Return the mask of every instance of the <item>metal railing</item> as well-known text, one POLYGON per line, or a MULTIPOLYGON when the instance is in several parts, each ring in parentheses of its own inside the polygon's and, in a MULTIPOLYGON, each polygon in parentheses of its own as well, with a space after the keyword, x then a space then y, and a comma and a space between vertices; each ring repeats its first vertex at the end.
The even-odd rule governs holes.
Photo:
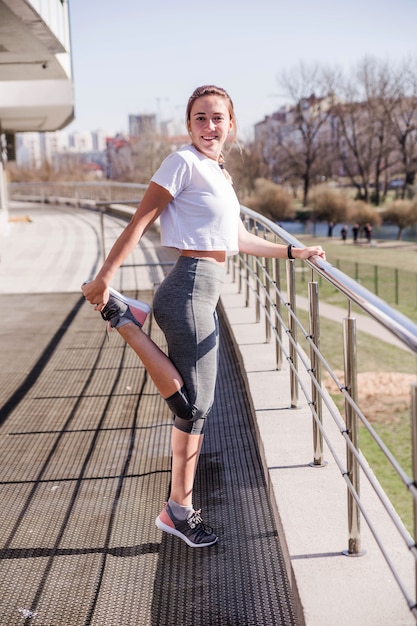
POLYGON ((9 189, 10 198, 20 199, 35 200, 43 202, 51 202, 58 201, 62 198, 69 203, 83 205, 86 203, 125 204, 137 205, 148 185, 133 183, 103 182, 45 182, 9 183, 9 189))
MULTIPOLYGON (((409 476, 370 423, 358 403, 358 386, 357 339, 356 320, 352 312, 353 305, 357 306, 401 342, 405 348, 417 356, 417 325, 329 263, 316 257, 304 262, 312 269, 311 281, 307 285, 308 303, 308 330, 304 327, 297 314, 296 275, 294 260, 285 260, 286 290, 282 290, 280 261, 239 255, 237 261, 229 261, 229 268, 240 291, 244 291, 247 304, 251 293, 255 299, 256 321, 261 322, 261 310, 264 311, 266 341, 274 338, 276 345, 276 368, 281 369, 284 357, 289 364, 291 408, 295 408, 299 401, 299 389, 303 393, 313 417, 313 459, 310 465, 319 466, 324 465, 324 440, 333 457, 347 486, 348 504, 348 537, 346 555, 359 556, 363 553, 361 543, 361 515, 366 522, 400 589, 412 613, 417 621, 417 581, 414 586, 415 596, 411 597, 390 556, 389 547, 384 544, 360 496, 360 479, 368 480, 406 548, 412 555, 417 566, 416 530, 417 526, 417 381, 410 388, 410 405, 413 475, 409 476), (340 380, 320 349, 320 332, 319 293, 317 277, 324 279, 345 296, 347 304, 346 316, 343 321, 344 353, 344 381, 340 380), (414 536, 411 537, 361 453, 358 443, 359 423, 366 429, 403 484, 405 494, 409 492, 413 500, 414 536), (341 461, 323 425, 322 412, 324 404, 345 441, 346 462, 341 461), (344 401, 344 419, 323 389, 321 380, 324 369, 336 385, 344 401), (309 357, 301 347, 297 337, 300 333, 309 348, 309 357), (303 368, 311 382, 311 389, 306 386, 300 373, 303 368)), ((243 206, 241 215, 249 231, 269 239, 298 247, 304 247, 297 239, 268 219, 243 206)))
MULTIPOLYGON (((229 260, 228 268, 249 306, 250 297, 255 298, 256 321, 260 322, 263 314, 265 321, 265 336, 267 341, 275 340, 276 368, 281 369, 284 358, 289 365, 289 381, 291 406, 295 408, 299 402, 299 391, 303 393, 313 417, 312 466, 325 466, 324 441, 335 462, 347 487, 348 507, 348 531, 346 555, 357 556, 362 555, 360 516, 365 520, 413 615, 417 621, 417 575, 414 584, 414 597, 411 596, 390 555, 389 546, 385 546, 360 496, 360 482, 363 478, 369 482, 400 539, 406 554, 411 554, 417 569, 417 382, 412 383, 410 391, 410 403, 412 462, 412 477, 407 473, 375 430, 359 405, 357 373, 358 369, 356 344, 357 340, 356 320, 351 307, 356 306, 399 340, 406 350, 417 356, 417 325, 326 261, 315 257, 304 262, 311 270, 311 279, 307 286, 308 308, 308 329, 297 314, 296 265, 293 260, 281 261, 239 255, 229 260), (341 381, 320 348, 320 333, 319 288, 317 277, 327 281, 346 297, 347 307, 343 326, 344 360, 344 381, 341 381), (414 532, 412 537, 394 510, 390 501, 362 455, 358 443, 358 429, 360 423, 366 429, 401 481, 405 494, 410 493, 413 502, 414 532), (336 451, 334 443, 324 427, 322 416, 324 404, 345 442, 346 462, 341 461, 336 451), (344 419, 322 386, 322 373, 324 369, 336 385, 344 403, 344 419), (309 350, 302 349, 298 339, 300 334, 309 350), (281 263, 285 263, 285 280, 281 279, 281 263), (305 384, 302 370, 310 382, 310 387, 305 384)), ((133 195, 137 197, 131 204, 136 204, 147 186, 118 183, 65 183, 61 184, 27 183, 10 185, 9 192, 11 198, 51 201, 59 196, 79 205, 93 201, 102 212, 114 211, 114 204, 130 203, 133 195)), ((248 230, 269 239, 298 247, 303 247, 297 239, 268 219, 243 206, 242 217, 248 230)), ((132 214, 126 210, 126 217, 132 214)))

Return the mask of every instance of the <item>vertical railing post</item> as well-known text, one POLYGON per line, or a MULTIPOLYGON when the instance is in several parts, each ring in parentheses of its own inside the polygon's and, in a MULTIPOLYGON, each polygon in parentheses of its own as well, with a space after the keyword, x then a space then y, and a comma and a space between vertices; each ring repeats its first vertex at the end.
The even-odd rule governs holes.
MULTIPOLYGON (((237 260, 237 270, 238 290, 239 295, 242 291, 242 274, 244 266, 242 257, 239 253, 237 260)), ((234 266, 235 268, 235 264, 233 264, 234 266)))
POLYGON ((244 267, 244 259, 242 255, 239 255, 238 266, 238 292, 242 294, 242 288, 244 267))
MULTIPOLYGON (((261 291, 260 285, 261 273, 260 266, 261 266, 260 262, 260 258, 252 256, 251 259, 255 266, 254 270, 255 278, 255 313, 256 323, 259 323, 260 319, 260 289, 261 291)), ((253 227, 253 233, 258 237, 258 228, 256 220, 253 227)))
POLYGON ((104 216, 106 208, 103 204, 99 209, 100 213, 100 217, 101 237, 101 244, 103 260, 106 258, 106 254, 105 235, 104 216))
POLYGON ((226 263, 226 273, 228 274, 232 273, 232 282, 234 283, 236 282, 236 278, 235 267, 234 257, 230 256, 227 256, 226 263))
MULTIPOLYGON (((345 384, 346 389, 353 401, 357 404, 357 363, 356 340, 356 319, 351 316, 349 310, 348 317, 343 320, 344 342, 344 362, 345 384)), ((348 550, 343 553, 350 556, 357 556, 361 554, 360 517, 360 511, 357 502, 348 488, 347 499, 348 497, 348 550)), ((358 420, 356 412, 348 401, 345 399, 345 417, 347 434, 355 449, 359 448, 358 425, 358 420)), ((360 496, 360 487, 359 466, 358 462, 350 448, 347 445, 347 472, 351 483, 358 496, 360 496)))
POLYGON ((256 282, 255 289, 256 293, 255 304, 256 322, 258 323, 260 320, 260 308, 261 278, 262 280, 261 271, 261 265, 259 257, 254 257, 255 267, 256 282))
POLYGON ((297 339, 296 322, 295 324, 296 308, 295 275, 294 260, 287 259, 286 264, 287 286, 288 304, 294 315, 289 314, 289 324, 288 322, 289 333, 293 340, 293 342, 289 340, 289 361, 293 364, 293 368, 290 368, 290 382, 291 408, 297 407, 298 403, 298 386, 296 373, 298 369, 298 365, 297 354, 295 346, 297 339))
MULTIPOLYGON (((414 485, 417 485, 417 383, 411 384, 411 415, 412 449, 412 468, 414 485)), ((413 498, 414 533, 414 542, 417 543, 417 502, 415 498, 413 498)), ((417 604, 417 563, 416 561, 415 580, 415 599, 417 604)))
MULTIPOLYGON (((312 280, 308 285, 309 316, 310 332, 311 341, 318 350, 320 350, 320 330, 319 307, 318 283, 312 280)), ((323 441, 323 436, 316 419, 313 418, 313 459, 312 466, 324 466, 323 441)), ((315 350, 311 346, 310 351, 310 358, 312 374, 319 386, 321 386, 321 363, 315 350)), ((322 399, 318 389, 312 380, 312 403, 319 423, 323 424, 322 415, 322 399)))
POLYGON ((274 279, 276 291, 275 300, 275 305, 277 313, 275 320, 274 326, 276 327, 276 331, 278 339, 276 341, 276 366, 278 370, 282 370, 282 349, 281 345, 282 337, 282 326, 280 321, 281 313, 281 300, 280 296, 281 292, 280 266, 279 259, 274 259, 274 279))
POLYGON ((270 258, 265 258, 264 282, 265 281, 264 287, 265 291, 265 313, 266 311, 265 320, 265 330, 266 342, 270 342, 271 336, 271 315, 270 292, 270 280, 272 264, 272 260, 270 258))
POLYGON ((245 254, 245 263, 246 269, 245 288, 246 286, 245 293, 245 306, 249 308, 250 298, 250 291, 249 284, 250 276, 249 259, 247 254, 245 254))

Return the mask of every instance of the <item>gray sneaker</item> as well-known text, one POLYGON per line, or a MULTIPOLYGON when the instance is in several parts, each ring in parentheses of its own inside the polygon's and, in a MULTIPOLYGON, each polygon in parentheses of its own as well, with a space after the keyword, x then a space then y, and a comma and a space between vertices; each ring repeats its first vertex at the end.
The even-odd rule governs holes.
POLYGON ((145 322, 147 316, 151 311, 151 307, 145 303, 125 296, 113 289, 109 287, 109 300, 100 312, 103 319, 108 322, 111 327, 117 329, 130 322, 132 322, 141 328, 145 322))
POLYGON ((176 536, 180 538, 184 541, 191 547, 204 547, 212 545, 218 541, 218 537, 214 534, 212 528, 204 524, 200 514, 200 510, 192 512, 187 520, 177 520, 174 516, 168 503, 166 503, 164 508, 160 514, 156 519, 156 525, 159 529, 176 536))

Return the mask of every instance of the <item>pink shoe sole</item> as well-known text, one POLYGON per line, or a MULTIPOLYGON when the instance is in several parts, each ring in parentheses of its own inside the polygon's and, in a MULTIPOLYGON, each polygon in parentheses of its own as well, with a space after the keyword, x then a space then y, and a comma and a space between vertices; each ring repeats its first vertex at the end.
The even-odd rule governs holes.
POLYGON ((129 297, 125 296, 109 286, 109 293, 126 304, 129 308, 132 314, 142 327, 145 322, 147 316, 151 311, 151 307, 147 304, 129 297))

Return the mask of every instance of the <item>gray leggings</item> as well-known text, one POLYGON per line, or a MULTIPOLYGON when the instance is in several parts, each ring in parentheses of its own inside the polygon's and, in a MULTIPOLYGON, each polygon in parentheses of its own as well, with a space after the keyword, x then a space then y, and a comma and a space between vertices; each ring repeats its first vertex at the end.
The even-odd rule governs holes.
POLYGON ((218 322, 216 308, 224 278, 224 267, 210 260, 180 256, 175 265, 156 292, 153 303, 153 310, 156 321, 166 336, 169 356, 183 378, 184 384, 181 390, 165 400, 174 414, 174 426, 186 433, 199 434, 203 432, 205 420, 213 404, 218 366, 218 322))

